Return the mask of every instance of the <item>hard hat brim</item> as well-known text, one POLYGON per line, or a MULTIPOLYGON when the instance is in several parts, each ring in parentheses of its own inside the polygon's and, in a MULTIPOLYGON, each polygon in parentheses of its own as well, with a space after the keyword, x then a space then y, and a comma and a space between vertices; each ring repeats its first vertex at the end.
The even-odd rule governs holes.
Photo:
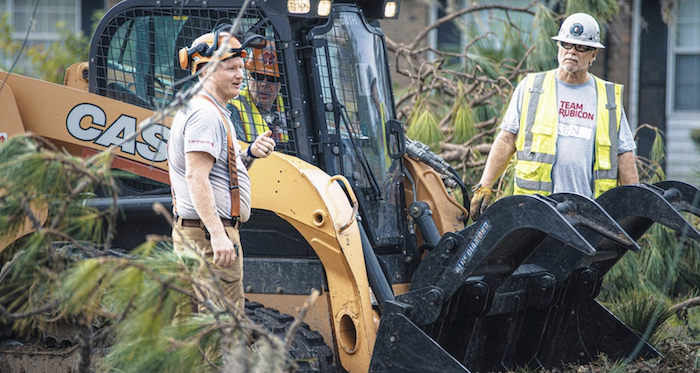
POLYGON ((588 46, 593 47, 600 49, 605 49, 604 45, 598 42, 591 42, 585 41, 578 39, 564 37, 557 35, 550 38, 553 40, 569 43, 588 46))

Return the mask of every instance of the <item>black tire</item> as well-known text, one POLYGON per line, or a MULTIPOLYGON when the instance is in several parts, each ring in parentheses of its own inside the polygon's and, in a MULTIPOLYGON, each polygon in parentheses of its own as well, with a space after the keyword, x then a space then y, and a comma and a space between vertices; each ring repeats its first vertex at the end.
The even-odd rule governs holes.
MULTIPOLYGON (((302 323, 294 338, 289 354, 291 358, 298 366, 297 372, 338 373, 334 360, 333 350, 325 343, 321 334, 315 331, 311 330, 308 324, 302 323)), ((294 320, 292 316, 280 313, 278 310, 264 307, 262 304, 255 302, 246 302, 245 307, 245 312, 247 317, 273 334, 283 340, 286 336, 287 331, 294 320)))

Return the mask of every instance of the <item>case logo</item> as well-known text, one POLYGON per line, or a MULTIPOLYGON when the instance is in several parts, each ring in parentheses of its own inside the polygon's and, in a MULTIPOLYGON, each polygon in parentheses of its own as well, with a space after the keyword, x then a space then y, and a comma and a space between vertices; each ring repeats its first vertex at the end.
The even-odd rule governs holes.
POLYGON ((93 104, 84 103, 76 106, 67 114, 66 123, 68 132, 77 140, 88 141, 106 148, 115 145, 120 147, 122 152, 139 156, 149 161, 160 162, 167 160, 167 140, 169 136, 170 129, 162 124, 154 124, 142 131, 140 140, 137 135, 137 118, 123 114, 107 126, 107 117, 105 113, 100 107, 93 104))

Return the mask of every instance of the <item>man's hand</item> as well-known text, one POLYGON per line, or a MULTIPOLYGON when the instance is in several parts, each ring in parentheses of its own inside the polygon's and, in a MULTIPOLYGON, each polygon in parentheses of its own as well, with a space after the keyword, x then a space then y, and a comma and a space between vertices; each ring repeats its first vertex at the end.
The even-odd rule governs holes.
POLYGON ((492 189, 484 186, 480 186, 473 191, 473 195, 471 199, 470 206, 470 216, 473 221, 476 221, 483 212, 489 205, 492 199, 493 193, 492 189))
POLYGON ((212 247, 213 253, 213 264, 217 265, 221 267, 228 267, 232 266, 236 259, 237 255, 232 243, 225 233, 216 235, 212 235, 210 242, 212 247))
POLYGON ((264 133, 258 136, 251 146, 251 154, 258 158, 266 158, 274 149, 276 145, 275 140, 271 137, 273 131, 269 130, 264 133))

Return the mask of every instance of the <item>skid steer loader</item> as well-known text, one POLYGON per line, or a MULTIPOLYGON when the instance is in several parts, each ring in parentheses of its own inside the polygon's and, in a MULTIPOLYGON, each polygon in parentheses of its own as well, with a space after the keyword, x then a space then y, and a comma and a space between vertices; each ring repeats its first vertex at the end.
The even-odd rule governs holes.
MULTIPOLYGON (((262 35, 276 47, 284 114, 273 123, 286 133, 276 152, 251 170, 253 216, 242 228, 247 315, 269 328, 283 330, 313 289, 322 294, 308 315, 290 353, 304 372, 489 372, 521 367, 553 367, 565 362, 587 362, 602 352, 614 359, 629 356, 658 356, 658 352, 595 300, 605 274, 628 251, 639 252, 636 241, 655 221, 699 240, 700 234, 679 212, 700 215, 699 188, 678 182, 618 187, 593 200, 572 194, 506 197, 494 203, 475 223, 465 226, 468 209, 454 198, 452 190, 465 187, 452 168, 422 144, 405 138, 402 124, 397 121, 381 19, 398 17, 400 1, 365 1, 289 0, 249 2, 238 0, 127 0, 110 9, 99 23, 91 42, 89 62, 72 65, 62 86, 1 72, 0 110, 3 114, 3 131, 11 135, 35 132, 74 154, 91 155, 116 144, 118 156, 112 166, 139 176, 122 182, 118 207, 122 212, 113 246, 128 250, 143 242, 148 233, 169 234, 170 226, 150 208, 154 202, 171 205, 165 153, 171 119, 139 130, 139 123, 167 105, 194 82, 178 64, 177 51, 222 23, 240 24, 239 35, 262 35)), ((107 209, 114 201, 95 197, 86 203, 107 209)), ((17 351, 0 348, 0 357, 19 360, 17 351)), ((11 364, 8 372, 31 371, 28 367, 11 364)), ((2 237, 1 252, 17 237, 2 237)))

